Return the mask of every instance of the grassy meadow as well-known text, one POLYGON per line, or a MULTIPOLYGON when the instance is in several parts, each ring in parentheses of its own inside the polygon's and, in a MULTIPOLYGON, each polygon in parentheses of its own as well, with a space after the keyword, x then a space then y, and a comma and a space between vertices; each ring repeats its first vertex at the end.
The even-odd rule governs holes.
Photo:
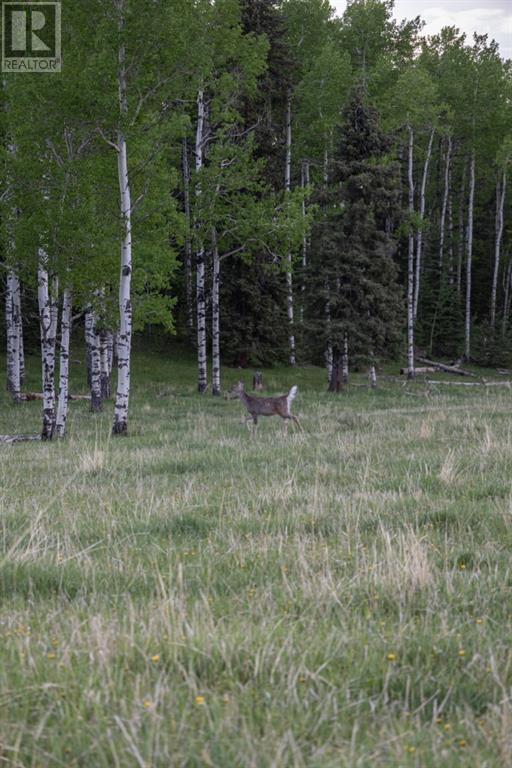
MULTIPOLYGON (((426 387, 383 382, 377 391, 369 391, 362 375, 339 397, 327 394, 322 370, 277 368, 263 372, 267 392, 279 393, 297 382, 300 391, 293 408, 304 426, 304 435, 274 418, 261 420, 255 439, 241 422, 242 407, 237 401, 196 396, 193 358, 141 349, 135 354, 128 438, 109 439, 113 404, 94 417, 85 402, 70 402, 69 437, 62 442, 0 445, 0 765, 28 768, 186 767, 247 768, 378 766, 510 766, 512 762, 512 572, 512 392, 505 388, 426 387)), ((0 433, 38 431, 40 402, 12 406, 0 391, 0 433)), ((73 364, 73 392, 85 392, 84 364, 73 364)), ((38 359, 30 359, 28 389, 38 389, 38 359)), ((241 377, 238 370, 224 370, 225 388, 241 377)))

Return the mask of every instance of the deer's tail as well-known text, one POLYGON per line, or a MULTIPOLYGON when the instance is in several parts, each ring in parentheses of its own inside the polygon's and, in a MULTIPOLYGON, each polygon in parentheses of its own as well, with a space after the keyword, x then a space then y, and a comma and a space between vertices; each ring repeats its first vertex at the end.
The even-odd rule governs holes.
POLYGON ((289 411, 291 406, 291 405, 297 394, 298 390, 298 389, 297 385, 293 385, 290 390, 287 396, 287 405, 289 411))

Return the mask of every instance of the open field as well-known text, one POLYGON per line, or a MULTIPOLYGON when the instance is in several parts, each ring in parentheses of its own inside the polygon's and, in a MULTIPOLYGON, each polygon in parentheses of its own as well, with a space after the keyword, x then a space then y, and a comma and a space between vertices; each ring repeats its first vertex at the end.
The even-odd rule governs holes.
MULTIPOLYGON (((69 439, 52 444, 32 443, 0 447, 0 765, 37 768, 130 766, 305 767, 376 766, 507 766, 512 765, 512 573, 512 393, 506 389, 452 388, 427 395, 421 384, 407 390, 386 383, 374 393, 359 385, 336 397, 325 393, 324 373, 317 369, 264 371, 268 389, 277 393, 298 382, 299 394, 294 406, 306 433, 287 431, 277 419, 262 420, 255 440, 242 423, 239 402, 196 396, 192 363, 145 352, 135 358, 129 439, 109 440, 112 407, 93 417, 84 402, 70 403, 69 439)), ((0 392, 0 432, 36 432, 40 402, 11 407, 0 392)), ((32 359, 30 388, 37 388, 37 360, 32 359)), ((226 371, 224 385, 234 383, 240 372, 226 371)), ((82 382, 84 366, 74 366, 73 377, 82 382)))

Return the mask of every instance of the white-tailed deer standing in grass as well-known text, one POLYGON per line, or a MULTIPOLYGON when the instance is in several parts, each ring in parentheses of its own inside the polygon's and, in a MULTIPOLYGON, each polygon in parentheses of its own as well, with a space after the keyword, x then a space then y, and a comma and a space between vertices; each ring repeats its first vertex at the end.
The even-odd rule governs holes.
POLYGON ((293 421, 303 432, 303 429, 297 417, 291 413, 291 405, 297 394, 298 388, 296 385, 292 386, 288 394, 286 395, 271 397, 263 397, 248 395, 245 391, 244 384, 240 381, 234 386, 233 391, 240 400, 245 406, 249 414, 246 419, 246 423, 252 420, 254 429, 256 428, 259 416, 269 416, 278 415, 284 420, 287 426, 289 420, 293 421))

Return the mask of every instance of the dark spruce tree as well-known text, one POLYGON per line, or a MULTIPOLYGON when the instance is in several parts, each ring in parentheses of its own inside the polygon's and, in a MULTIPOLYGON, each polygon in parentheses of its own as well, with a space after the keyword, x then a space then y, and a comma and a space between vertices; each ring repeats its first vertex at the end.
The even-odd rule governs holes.
POLYGON ((320 341, 331 357, 329 390, 338 391, 342 377, 343 357, 347 341, 352 362, 374 364, 378 358, 396 353, 403 327, 404 313, 403 294, 398 282, 398 270, 395 260, 397 241, 394 233, 400 222, 400 183, 397 166, 388 157, 390 142, 380 128, 377 111, 368 103, 364 87, 360 85, 355 88, 343 113, 341 134, 330 180, 316 195, 319 214, 312 231, 309 288, 310 303, 308 328, 316 350, 320 341))
MULTIPOLYGON (((272 255, 266 250, 254 254, 250 263, 240 259, 228 259, 223 266, 223 281, 221 292, 223 311, 221 342, 225 359, 238 366, 271 364, 277 361, 286 359, 288 338, 286 311, 286 281, 284 272, 277 268, 272 255)), ((286 96, 290 81, 292 65, 285 38, 285 25, 277 0, 241 0, 241 15, 244 32, 248 34, 265 35, 268 41, 267 68, 260 78, 258 90, 250 97, 246 97, 240 109, 246 130, 253 131, 255 142, 254 157, 265 159, 263 179, 272 191, 282 190, 284 181, 284 117, 286 109, 286 96)))

